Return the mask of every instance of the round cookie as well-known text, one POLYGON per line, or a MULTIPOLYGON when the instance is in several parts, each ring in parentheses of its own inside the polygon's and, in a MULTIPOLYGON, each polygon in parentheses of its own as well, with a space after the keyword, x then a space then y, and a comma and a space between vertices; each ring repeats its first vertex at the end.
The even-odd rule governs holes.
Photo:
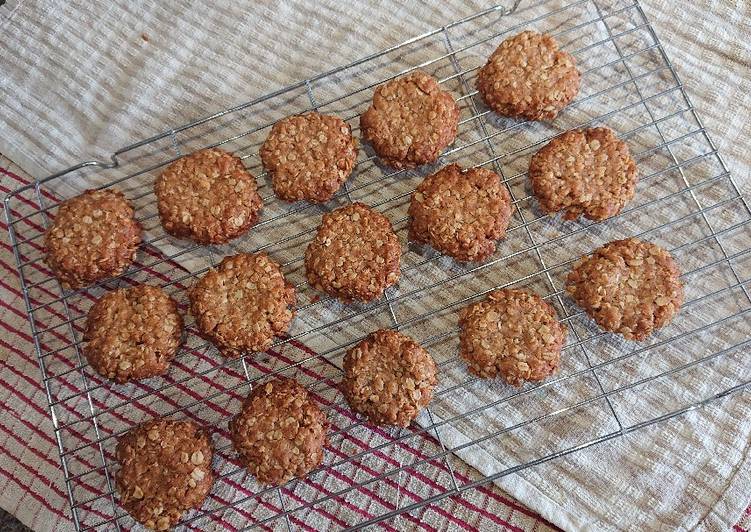
POLYGON ((270 174, 274 191, 279 198, 290 202, 302 200, 319 203, 329 200, 340 188, 352 172, 357 156, 357 145, 351 133, 351 127, 339 117, 310 112, 300 115, 290 116, 276 123, 261 148, 260 156, 264 166, 270 174))
POLYGON ((613 241, 595 250, 592 255, 579 260, 567 277, 566 291, 604 330, 619 333, 630 340, 644 340, 655 330, 668 324, 678 312, 683 301, 683 286, 680 280, 680 270, 669 253, 657 245, 634 238, 613 241))
POLYGON ((217 268, 206 273, 189 291, 191 310, 200 334, 215 344, 224 356, 232 358, 239 356, 244 352, 263 352, 271 346, 274 338, 286 332, 295 314, 294 306, 296 299, 294 287, 286 281, 279 265, 264 253, 242 253, 224 258, 217 268))
POLYGON ((626 143, 618 139, 610 128, 592 128, 590 129, 569 131, 554 139, 533 156, 530 163, 529 174, 533 189, 543 211, 550 213, 564 211, 563 217, 569 221, 581 215, 593 220, 602 220, 618 214, 634 196, 637 180, 637 168, 626 143))
POLYGON ((101 190, 89 190, 60 204, 56 217, 45 235, 45 261, 64 287, 70 289, 81 288, 97 281, 122 274, 135 260, 137 248, 141 241, 142 227, 134 218, 134 210, 121 191, 105 189, 101 190))
POLYGON ((560 323, 552 306, 536 294, 514 289, 502 289, 491 292, 485 300, 469 305, 460 311, 460 355, 467 363, 471 372, 482 378, 503 378, 508 384, 519 386, 526 381, 540 381, 557 372, 559 368, 561 351, 566 338, 566 330, 560 323))
POLYGON ((191 239, 200 244, 222 244, 243 234, 257 221, 263 203, 257 191, 256 179, 245 169, 240 159, 218 148, 210 148, 197 151, 179 159, 168 166, 155 182, 155 191, 160 219, 165 230, 174 237, 191 239))
POLYGON ((411 240, 429 244, 435 249, 460 261, 482 261, 496 250, 496 241, 504 237, 511 214, 511 201, 509 193, 498 175, 488 169, 480 168, 461 169, 460 165, 452 164, 425 178, 412 195, 409 211, 410 218, 409 235, 411 240))
POLYGON ((183 327, 183 320, 173 299, 160 288, 148 285, 138 285, 131 288, 119 289, 105 294, 89 310, 85 326, 83 352, 90 365, 101 375, 120 383, 147 378, 165 373, 180 346, 183 327))
POLYGON ((322 461, 328 423, 325 415, 310 397, 306 389, 293 379, 280 378, 255 386, 244 402, 241 412, 230 423, 229 428, 233 444, 244 466, 248 468, 260 483, 268 485, 281 485, 294 478, 301 478, 320 465, 322 461))
POLYGON ((210 490, 214 479, 211 464, 213 451, 209 436, 193 421, 171 421, 164 419, 156 419, 135 427, 119 439, 116 448, 116 458, 121 466, 114 477, 121 504, 130 515, 150 529, 166 530, 176 525, 187 510, 200 507, 210 490))
POLYGON ((572 55, 559 49, 558 44, 552 36, 531 31, 525 31, 502 42, 479 72, 477 79, 477 89, 487 106, 500 115, 515 117, 522 117, 532 120, 553 120, 561 110, 573 100, 578 92, 580 84, 580 75, 572 55))
POLYGON ((435 78, 419 70, 380 85, 375 91, 371 106, 360 116, 360 125, 363 137, 370 142, 378 156, 387 164, 397 169, 410 168, 436 161, 441 152, 456 139, 459 117, 459 108, 450 93, 441 90, 435 78))
POLYGON ((347 301, 355 300, 370 301, 382 296, 386 288, 396 283, 399 277, 401 246, 388 218, 362 203, 354 203, 325 214, 316 235, 306 249, 305 260, 307 278, 310 285, 331 295, 347 301))
POLYGON ((344 358, 344 374, 341 389, 346 399, 353 410, 367 417, 370 422, 380 425, 394 425, 406 427, 416 418, 422 408, 428 405, 432 397, 434 388, 437 383, 436 375, 437 371, 436 365, 431 355, 410 337, 391 330, 377 330, 347 352, 344 358))

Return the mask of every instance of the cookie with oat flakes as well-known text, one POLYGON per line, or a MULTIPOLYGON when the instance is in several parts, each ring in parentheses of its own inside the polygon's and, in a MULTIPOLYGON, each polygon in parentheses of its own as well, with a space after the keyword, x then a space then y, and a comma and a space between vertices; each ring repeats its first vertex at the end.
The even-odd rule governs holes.
POLYGON ((411 168, 437 160, 443 150, 454 142, 457 134, 459 118, 459 109, 451 94, 441 89, 437 79, 419 70, 380 85, 375 91, 371 106, 360 116, 360 124, 363 136, 371 145, 380 158, 388 165, 398 169, 411 168))
POLYGON ((386 288, 396 283, 399 277, 401 246, 388 218, 364 204, 356 202, 325 214, 314 238, 306 249, 305 258, 306 275, 310 285, 344 301, 370 301, 382 296, 386 288))
POLYGON ((279 198, 289 202, 305 200, 315 203, 321 203, 331 199, 350 175, 354 167, 357 156, 357 144, 351 133, 351 127, 339 117, 314 112, 284 118, 275 124, 260 150, 260 156, 264 166, 270 174, 274 191, 279 198))
POLYGON ((176 525, 187 510, 200 507, 212 487, 214 476, 211 466, 213 450, 208 434, 192 421, 172 421, 162 418, 150 421, 133 428, 118 440, 116 448, 116 459, 120 466, 115 475, 115 482, 120 502, 124 509, 139 522, 152 529, 166 530, 176 525))
POLYGON ((552 140, 532 157, 529 168, 529 177, 541 207, 547 213, 554 213, 563 210, 565 219, 572 220, 581 215, 593 220, 603 220, 618 214, 634 196, 637 182, 637 168, 626 143, 619 139, 609 127, 569 131, 552 140))
POLYGON ((160 288, 148 285, 138 285, 133 287, 108 292, 93 305, 88 313, 83 338, 83 352, 90 365, 101 375, 120 383, 165 374, 179 347, 182 339, 183 321, 174 300, 160 288))
POLYGON ((496 241, 504 237, 511 215, 511 201, 509 193, 497 174, 485 168, 472 168, 464 170, 457 164, 452 164, 425 178, 416 189, 412 196, 409 211, 410 218, 409 235, 411 240, 430 244, 435 249, 460 261, 482 261, 496 250, 496 241))
POLYGON ((346 353, 344 359, 344 373, 341 389, 351 408, 355 411, 367 417, 370 422, 380 425, 394 425, 406 427, 415 419, 421 410, 429 404, 437 382, 435 361, 429 353, 410 337, 392 330, 377 330, 346 353))
POLYGON ((86 191, 80 195, 61 203, 51 226, 45 234, 45 261, 64 287, 70 289, 77 289, 107 278, 122 274, 135 260, 137 248, 141 242, 142 229, 135 217, 134 209, 121 191, 107 189, 86 191))
POLYGON ((189 291, 190 308, 200 334, 215 344, 223 355, 230 358, 238 357, 244 352, 261 352, 271 347, 274 337, 286 333, 294 317, 296 296, 294 287, 286 281, 280 266, 265 253, 242 253, 224 258, 217 268, 206 273, 189 291))
POLYGON ((302 478, 321 464, 329 424, 324 414, 310 396, 307 390, 295 380, 287 378, 278 378, 255 386, 244 402, 241 412, 230 422, 229 428, 234 448, 238 453, 242 462, 260 483, 275 486, 283 484, 294 478, 302 478))
POLYGON ((482 378, 502 378, 509 384, 518 386, 528 381, 541 381, 559 370, 561 350, 566 338, 566 330, 560 323, 552 306, 537 295, 522 290, 502 289, 491 292, 485 300, 467 306, 460 311, 460 356, 466 361, 471 372, 482 378))
POLYGON ((553 120, 563 108, 573 100, 579 91, 580 76, 574 57, 567 52, 560 50, 557 42, 552 36, 528 30, 503 41, 480 70, 477 77, 477 89, 487 106, 500 115, 526 118, 530 120, 553 120))
POLYGON ((599 326, 608 331, 616 332, 631 340, 644 340, 657 329, 670 323, 682 306, 684 291, 680 278, 681 272, 670 253, 658 245, 634 238, 630 238, 611 242, 595 250, 593 254, 579 260, 568 275, 565 289, 569 294, 599 326))
POLYGON ((200 244, 223 244, 243 234, 257 221, 262 205, 255 178, 246 170, 239 158, 218 148, 211 148, 197 151, 179 159, 168 166, 156 180, 154 187, 160 219, 165 230, 174 237, 191 239, 200 244))

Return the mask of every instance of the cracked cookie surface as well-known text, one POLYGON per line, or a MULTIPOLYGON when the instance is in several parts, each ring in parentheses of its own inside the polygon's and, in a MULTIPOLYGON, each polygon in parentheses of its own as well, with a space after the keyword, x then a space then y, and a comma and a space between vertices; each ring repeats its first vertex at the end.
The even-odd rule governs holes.
POLYGON ((500 115, 515 117, 522 117, 532 120, 554 120, 559 112, 576 97, 580 84, 580 76, 574 57, 567 52, 560 50, 557 42, 552 36, 531 31, 525 31, 502 42, 492 54, 477 76, 477 89, 487 106, 500 115))
POLYGON ((200 507, 211 489, 215 477, 211 468, 213 449, 208 434, 193 421, 172 421, 165 419, 156 419, 135 427, 119 439, 116 448, 116 457, 120 467, 115 476, 115 482, 121 505, 138 521, 151 529, 166 530, 176 525, 187 510, 200 507))
POLYGON ((325 214, 316 235, 306 249, 305 258, 306 275, 310 285, 344 301, 370 301, 382 296, 386 288, 396 283, 399 277, 401 246, 388 218, 362 203, 354 203, 325 214))
POLYGON ((607 127, 569 131, 552 140, 532 157, 529 169, 529 177, 541 208, 548 214, 564 210, 563 218, 571 220, 581 215, 593 220, 601 220, 617 215, 634 196, 637 182, 637 168, 626 144, 617 138, 614 132, 607 127))
POLYGON ((568 274, 566 288, 569 294, 599 326, 608 331, 619 333, 630 340, 644 340, 657 329, 670 323, 682 305, 684 293, 680 277, 681 273, 673 258, 666 250, 655 244, 634 238, 613 241, 595 250, 593 254, 579 260, 568 274))
POLYGON ((460 261, 482 261, 496 250, 496 242, 504 236, 511 216, 511 201, 509 193, 498 175, 484 168, 472 168, 463 170, 456 164, 452 164, 425 178, 416 189, 412 196, 409 211, 410 218, 409 235, 411 240, 429 244, 435 249, 460 261))
POLYGON ((555 311, 551 305, 535 294, 518 289, 504 289, 491 292, 486 299, 468 306, 460 311, 460 354, 473 374, 483 378, 502 377, 508 384, 519 386, 527 381, 540 381, 557 372, 560 365, 561 350, 566 338, 566 330, 559 322, 555 311))
POLYGON ((168 233, 179 238, 187 238, 201 244, 223 244, 243 234, 257 221, 262 205, 255 178, 246 170, 239 158, 218 148, 210 148, 197 151, 171 163, 157 179, 154 187, 161 223, 168 233))
POLYGON ((165 373, 179 348, 182 339, 183 321, 174 300, 160 288, 148 285, 138 285, 130 288, 120 289, 105 294, 89 310, 85 326, 83 352, 90 365, 101 375, 120 383, 147 378, 165 373))
POLYGON ((260 155, 264 166, 270 174, 274 191, 277 196, 286 201, 306 200, 315 203, 321 203, 331 199, 350 175, 354 167, 357 156, 357 144, 351 133, 351 127, 339 117, 313 112, 285 118, 276 123, 261 148, 260 155))
POLYGON ((102 190, 88 190, 80 195, 61 203, 52 224, 45 235, 45 262, 67 290, 81 288, 104 279, 122 274, 135 261, 137 249, 141 241, 142 229, 140 223, 136 221, 133 207, 121 191, 106 189, 102 190))
POLYGON ((294 306, 296 299, 294 287, 286 281, 279 265, 264 253, 243 253, 223 258, 217 268, 206 273, 189 291, 190 307, 201 335, 215 344, 223 355, 231 358, 239 356, 244 352, 258 352, 268 350, 276 336, 286 333, 295 314, 294 306))
POLYGON ((328 426, 326 417, 304 387, 294 380, 287 378, 278 378, 255 386, 244 402, 241 412, 231 421, 229 429, 234 447, 243 463, 260 483, 268 485, 281 485, 294 478, 302 478, 321 464, 328 426))
POLYGON ((388 165, 397 169, 412 168, 437 160, 443 150, 454 142, 457 134, 459 118, 459 108, 450 93, 442 90, 436 79, 424 72, 418 70, 380 85, 375 91, 371 107, 359 118, 363 137, 370 142, 378 156, 388 165))
POLYGON ((368 418, 370 422, 380 425, 394 425, 406 427, 415 419, 421 410, 430 403, 437 380, 436 376, 437 370, 433 357, 409 336, 390 330, 380 330, 371 334, 365 339, 347 352, 344 358, 344 374, 341 388, 344 395, 352 409, 368 418))

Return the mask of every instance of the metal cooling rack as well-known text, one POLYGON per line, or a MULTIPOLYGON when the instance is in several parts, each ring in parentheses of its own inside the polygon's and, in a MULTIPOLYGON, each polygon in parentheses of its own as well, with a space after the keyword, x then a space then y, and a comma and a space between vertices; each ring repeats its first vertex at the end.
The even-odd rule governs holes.
POLYGON ((117 504, 113 483, 115 438, 143 420, 162 414, 195 419, 215 431, 217 483, 202 508, 185 518, 187 528, 267 529, 348 528, 378 523, 387 528, 453 518, 443 504, 467 505, 474 493, 489 494, 488 483, 531 466, 610 440, 743 390, 751 383, 751 233, 751 213, 694 109, 640 5, 634 0, 543 0, 521 6, 508 3, 445 26, 355 62, 118 150, 110 162, 88 161, 17 190, 5 199, 6 214, 77 530, 129 529, 134 523, 117 504), (228 362, 196 335, 190 319, 185 345, 167 376, 122 387, 103 381, 85 363, 80 351, 81 325, 92 302, 108 290, 141 282, 160 283, 185 307, 185 288, 226 253, 264 249, 281 262, 299 292, 299 315, 290 335, 264 354, 228 362), (367 106, 376 85, 418 67, 436 76, 457 99, 462 111, 459 138, 435 166, 397 173, 381 167, 365 145, 355 171, 342 193, 323 207, 276 201, 256 154, 271 125, 282 116, 314 109, 348 118, 357 134, 357 117, 367 106), (635 234, 669 248, 685 271, 686 305, 676 320, 644 343, 632 343, 598 330, 562 293, 563 280, 573 260, 610 240, 635 234), (471 377, 457 358, 457 310, 498 287, 522 285, 546 297, 556 308, 570 332, 559 375, 543 383, 516 389, 471 377), (207 144, 236 152, 259 179, 266 209, 258 226, 232 246, 205 248, 174 240, 160 230, 151 185, 163 165, 207 144), (639 164, 641 178, 634 202, 614 218, 601 223, 561 221, 538 211, 524 175, 531 155, 552 137, 572 127, 606 124, 628 142, 639 164), (308 477, 277 488, 261 487, 235 463, 225 425, 253 384, 273 373, 292 375, 308 387, 330 417, 332 427, 324 465, 308 477), (486 263, 463 266, 406 241, 406 211, 410 193, 425 175, 454 160, 465 166, 484 165, 500 173, 512 194, 515 212, 506 238, 486 263), (365 201, 389 216, 405 246, 400 284, 375 303, 345 306, 318 295, 305 284, 300 258, 323 213, 351 201, 365 201), (119 186, 134 203, 147 235, 136 265, 123 275, 84 290, 64 292, 42 261, 42 237, 60 201, 92 186, 119 186), (385 430, 362 423, 350 413, 337 389, 341 353, 371 330, 393 326, 418 339, 434 354, 440 366, 440 383, 430 408, 409 429, 385 430), (501 119, 488 112, 474 90, 475 73, 501 40, 527 27, 551 33, 576 56, 583 74, 581 95, 552 125, 501 119), (472 462, 472 453, 490 450, 497 462, 477 464, 480 474, 456 457, 472 462))

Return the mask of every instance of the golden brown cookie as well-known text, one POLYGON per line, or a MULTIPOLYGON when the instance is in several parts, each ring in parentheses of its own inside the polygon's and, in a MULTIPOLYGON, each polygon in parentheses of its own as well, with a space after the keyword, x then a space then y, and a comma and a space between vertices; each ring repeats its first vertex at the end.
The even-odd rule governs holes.
POLYGON ((135 519, 149 528, 157 530, 166 530, 176 525, 187 510, 200 507, 210 490, 214 479, 211 464, 213 451, 209 436, 193 421, 171 421, 164 419, 155 419, 134 428, 119 439, 116 448, 116 457, 120 467, 115 476, 115 481, 121 505, 135 519))
POLYGON ((554 139, 533 156, 530 163, 529 174, 533 189, 543 211, 553 213, 563 210, 565 219, 572 220, 581 215, 593 220, 602 220, 618 214, 634 196, 637 180, 637 168, 626 143, 618 139, 613 131, 608 128, 592 128, 590 129, 569 131, 554 139))
POLYGON ((191 311, 201 335, 215 344, 223 355, 231 358, 239 356, 244 352, 263 352, 272 345, 274 337, 286 333, 295 314, 294 306, 296 299, 294 287, 286 281, 279 265, 265 253, 242 253, 224 258, 217 268, 206 273, 189 291, 191 311))
POLYGON ((580 74, 576 67, 575 60, 571 54, 561 50, 552 36, 531 31, 525 31, 502 42, 479 72, 477 79, 477 89, 487 106, 497 113, 505 116, 522 117, 532 120, 553 120, 561 110, 573 100, 578 93, 580 82, 580 74))
POLYGON ((482 261, 496 250, 496 241, 504 237, 511 214, 511 201, 509 193, 497 174, 484 168, 472 168, 464 170, 457 164, 452 164, 425 178, 412 195, 409 211, 410 218, 409 235, 411 240, 430 244, 433 248, 460 261, 482 261))
POLYGON ((667 325, 678 312, 683 301, 683 286, 680 280, 680 270, 669 253, 657 245, 634 238, 611 242, 599 248, 590 256, 581 258, 568 275, 566 289, 572 298, 605 330, 622 334, 627 339, 644 340, 656 329, 667 325))
POLYGON ((330 199, 340 188, 352 172, 357 156, 357 144, 351 133, 351 127, 339 117, 310 112, 300 115, 290 116, 276 123, 261 148, 260 155, 264 166, 271 176, 273 188, 277 196, 286 201, 294 201, 305 200, 316 203, 321 203, 330 199))
POLYGON ((561 351, 566 338, 566 330, 559 322, 554 308, 537 295, 525 291, 513 289, 502 289, 491 292, 485 300, 472 304, 461 310, 459 324, 461 328, 460 339, 460 355, 467 363, 472 373, 483 378, 503 378, 508 384, 519 386, 526 381, 540 381, 557 372, 559 368, 561 351))
POLYGON ((233 444, 244 466, 248 468, 260 483, 270 485, 281 485, 294 478, 302 478, 321 464, 328 426, 328 422, 325 415, 310 397, 306 389, 293 379, 279 378, 255 386, 244 402, 241 412, 230 423, 229 428, 233 444))
POLYGON ((389 81, 379 86, 375 91, 371 106, 359 118, 363 137, 372 144, 374 150, 385 163, 395 168, 411 168, 437 160, 443 150, 456 139, 459 117, 459 108, 450 93, 441 90, 435 78, 421 71, 415 71, 409 74, 389 81))
POLYGON ((134 209, 120 190, 89 190, 60 204, 56 217, 45 235, 46 263, 65 288, 74 289, 84 287, 97 281, 122 274, 135 260, 137 249, 141 241, 142 227, 134 218, 134 209))
POLYGON ((165 373, 179 348, 182 336, 183 322, 175 301, 160 288, 148 285, 138 285, 131 288, 119 289, 105 294, 90 309, 87 317, 83 339, 83 352, 90 365, 101 375, 120 383, 147 378, 165 373))
POLYGON ((262 205, 255 178, 246 170, 240 159, 218 148, 211 148, 197 151, 177 160, 167 167, 155 182, 155 191, 161 223, 168 233, 179 238, 187 238, 202 244, 222 244, 243 234, 257 221, 262 205))
POLYGON ((401 246, 388 218, 362 203, 354 203, 325 214, 316 235, 306 249, 305 260, 307 278, 310 285, 331 295, 347 301, 355 300, 370 301, 382 296, 386 288, 396 283, 399 277, 401 246))
POLYGON ((344 374, 341 389, 351 408, 355 411, 367 417, 370 422, 380 425, 395 425, 406 427, 416 418, 422 408, 428 405, 432 397, 437 381, 436 375, 437 371, 436 365, 431 355, 410 337, 391 330, 377 330, 347 352, 344 358, 344 374))

